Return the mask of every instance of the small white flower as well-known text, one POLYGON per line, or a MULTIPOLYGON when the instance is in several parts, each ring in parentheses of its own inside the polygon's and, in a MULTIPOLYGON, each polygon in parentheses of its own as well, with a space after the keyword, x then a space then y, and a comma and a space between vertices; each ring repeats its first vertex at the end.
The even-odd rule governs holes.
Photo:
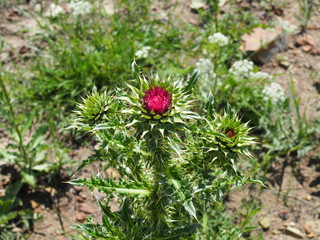
POLYGON ((292 33, 296 31, 297 31, 298 27, 292 24, 288 21, 284 19, 280 18, 279 17, 276 23, 276 24, 280 26, 285 33, 292 33))
POLYGON ((60 6, 53 3, 52 2, 49 6, 48 11, 46 15, 47 16, 51 16, 49 17, 55 18, 59 16, 60 15, 65 13, 64 9, 60 6))
POLYGON ((216 33, 208 37, 209 44, 210 43, 220 46, 218 47, 222 47, 228 44, 229 42, 229 38, 222 34, 223 33, 217 32, 219 33, 216 33))
POLYGON ((71 11, 71 14, 75 16, 82 15, 84 15, 90 13, 92 9, 92 5, 88 2, 86 1, 82 1, 74 0, 69 3, 69 7, 71 11))
POLYGON ((245 78, 249 77, 249 76, 252 71, 254 67, 254 63, 251 61, 245 60, 235 61, 234 63, 229 71, 232 74, 236 77, 239 78, 245 78))
POLYGON ((249 75, 250 78, 256 80, 271 80, 272 78, 273 77, 269 74, 265 72, 259 71, 257 72, 250 72, 249 75))
POLYGON ((145 46, 143 47, 135 53, 135 55, 136 57, 141 59, 143 58, 147 58, 149 54, 149 52, 151 48, 150 46, 145 46))
POLYGON ((265 86, 263 90, 262 89, 262 93, 264 96, 263 98, 265 101, 269 101, 270 100, 273 105, 276 105, 277 103, 281 103, 285 101, 286 99, 286 95, 282 87, 277 83, 274 82, 269 85, 265 86))
POLYGON ((210 59, 206 59, 200 58, 196 64, 195 72, 196 71, 198 71, 199 75, 199 86, 202 97, 207 97, 209 92, 210 92, 214 85, 214 81, 216 81, 216 74, 214 71, 214 66, 211 60, 210 59))
POLYGON ((196 70, 199 71, 200 74, 211 73, 213 72, 214 74, 213 69, 214 67, 212 61, 210 59, 206 59, 200 58, 196 64, 196 70))

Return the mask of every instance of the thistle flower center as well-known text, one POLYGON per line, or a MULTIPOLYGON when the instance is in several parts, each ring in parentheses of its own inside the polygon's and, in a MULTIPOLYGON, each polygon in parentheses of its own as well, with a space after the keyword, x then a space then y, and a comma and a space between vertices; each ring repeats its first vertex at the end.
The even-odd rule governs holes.
POLYGON ((153 112, 158 115, 162 115, 168 111, 171 105, 171 94, 163 88, 157 87, 155 87, 145 92, 145 95, 143 99, 143 103, 144 107, 149 113, 153 112))
POLYGON ((235 136, 236 135, 233 129, 227 129, 225 133, 229 138, 231 138, 235 136))

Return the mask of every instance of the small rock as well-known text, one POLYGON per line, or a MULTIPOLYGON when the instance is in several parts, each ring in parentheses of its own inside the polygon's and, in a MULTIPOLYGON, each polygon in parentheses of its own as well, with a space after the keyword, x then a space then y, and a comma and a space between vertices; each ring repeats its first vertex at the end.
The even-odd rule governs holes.
POLYGON ((263 230, 267 231, 270 227, 270 219, 266 216, 262 218, 259 220, 259 223, 263 229, 263 230))
POLYGON ((14 227, 11 231, 17 233, 22 233, 23 231, 23 229, 18 227, 14 227))
POLYGON ((282 34, 281 28, 270 28, 264 29, 259 27, 255 28, 251 34, 246 34, 242 36, 243 43, 240 47, 241 50, 250 53, 254 53, 252 60, 256 62, 264 64, 268 62, 274 55, 281 51, 287 46, 287 42, 286 38, 282 34))
POLYGON ((80 205, 79 209, 80 211, 85 213, 92 214, 96 211, 87 205, 85 204, 81 204, 83 205, 80 205))
POLYGON ((289 49, 294 49, 294 44, 293 43, 289 43, 288 46, 289 49))
POLYGON ((319 50, 318 50, 314 48, 311 48, 313 49, 309 52, 313 55, 319 55, 320 54, 319 50))
POLYGON ((68 198, 66 197, 61 197, 59 200, 59 205, 60 207, 64 207, 69 206, 70 203, 68 198))
POLYGON ((279 235, 281 232, 280 231, 275 229, 275 230, 272 231, 272 234, 275 235, 279 235))
POLYGON ((81 198, 86 199, 86 194, 82 192, 80 192, 79 195, 81 198))
POLYGON ((310 45, 304 45, 301 47, 304 52, 308 52, 312 50, 313 47, 310 45))
POLYGON ((77 212, 76 215, 76 220, 80 222, 84 222, 86 220, 87 216, 85 213, 81 212, 77 212))
POLYGON ((106 196, 106 194, 104 193, 99 192, 99 189, 98 191, 96 187, 93 191, 93 195, 95 199, 100 201, 104 199, 106 196))
POLYGON ((308 224, 304 225, 304 229, 307 234, 310 234, 311 233, 311 229, 310 225, 306 225, 308 224))
POLYGON ((40 204, 37 202, 33 200, 30 200, 31 207, 32 209, 36 209, 40 204))
POLYGON ((86 198, 86 195, 85 194, 81 192, 82 193, 78 193, 80 194, 76 196, 76 200, 79 202, 84 202, 86 198))
POLYGON ((281 61, 279 65, 283 68, 286 69, 288 69, 290 66, 290 62, 288 61, 281 61))
POLYGON ((82 191, 83 189, 84 188, 79 186, 75 186, 73 187, 76 193, 78 193, 82 191))
POLYGON ((294 227, 296 224, 295 222, 290 222, 290 226, 294 227))
POLYGON ((240 49, 246 51, 257 51, 262 47, 266 46, 271 42, 275 41, 279 36, 281 33, 281 29, 273 29, 275 28, 264 29, 260 27, 256 28, 255 28, 251 34, 246 34, 242 36, 242 40, 244 41, 243 45, 241 45, 240 49))
POLYGON ((297 37, 295 43, 296 46, 298 47, 306 45, 310 45, 312 48, 315 44, 314 39, 309 35, 301 35, 297 37))
POLYGON ((37 208, 33 211, 36 213, 40 213, 43 212, 42 206, 41 208, 37 208))
POLYGON ((81 196, 76 196, 76 200, 79 202, 84 202, 85 198, 84 200, 81 196))
POLYGON ((57 194, 57 190, 51 187, 46 187, 45 190, 47 192, 51 195, 51 197, 55 196, 57 194))
POLYGON ((111 167, 107 169, 106 172, 107 176, 111 178, 116 178, 117 180, 120 176, 119 172, 115 169, 111 167))
POLYGON ((69 153, 68 151, 68 156, 72 157, 72 158, 76 156, 77 154, 77 152, 75 151, 70 151, 69 153))
POLYGON ((303 239, 304 235, 299 229, 292 227, 287 227, 285 233, 296 238, 298 238, 303 239))
POLYGON ((316 234, 311 233, 307 234, 307 237, 310 238, 310 239, 315 237, 315 235, 316 234))
POLYGON ((295 55, 299 55, 300 51, 299 49, 294 49, 293 51, 292 49, 292 54, 295 55))
POLYGON ((283 219, 281 220, 286 220, 287 218, 287 211, 285 210, 281 210, 278 214, 279 218, 283 219))
POLYGON ((304 67, 307 69, 312 69, 313 68, 311 64, 307 63, 304 63, 303 66, 304 67))

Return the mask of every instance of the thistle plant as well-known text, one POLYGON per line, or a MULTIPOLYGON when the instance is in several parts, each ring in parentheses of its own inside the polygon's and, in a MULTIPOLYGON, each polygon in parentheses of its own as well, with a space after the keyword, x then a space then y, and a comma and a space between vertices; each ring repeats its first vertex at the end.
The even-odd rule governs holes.
POLYGON ((80 169, 94 161, 100 161, 107 168, 111 167, 119 172, 120 178, 105 178, 99 174, 88 179, 76 179, 69 181, 73 184, 88 187, 92 190, 95 188, 106 194, 106 199, 98 202, 103 213, 102 224, 94 224, 91 220, 77 227, 86 233, 81 236, 87 239, 208 239, 212 230, 208 224, 215 204, 231 187, 253 181, 245 177, 236 167, 241 155, 250 156, 248 148, 254 143, 253 138, 248 135, 250 128, 235 115, 229 111, 222 115, 215 113, 212 106, 212 95, 206 107, 206 113, 203 117, 192 111, 195 101, 191 98, 198 73, 193 74, 186 82, 161 77, 157 74, 147 79, 143 76, 135 63, 132 64, 135 80, 124 90, 117 89, 112 92, 100 93, 95 90, 80 104, 76 112, 78 116, 72 127, 92 133, 100 142, 100 149, 81 164, 80 169), (120 210, 112 212, 108 204, 109 200, 118 195, 120 210))

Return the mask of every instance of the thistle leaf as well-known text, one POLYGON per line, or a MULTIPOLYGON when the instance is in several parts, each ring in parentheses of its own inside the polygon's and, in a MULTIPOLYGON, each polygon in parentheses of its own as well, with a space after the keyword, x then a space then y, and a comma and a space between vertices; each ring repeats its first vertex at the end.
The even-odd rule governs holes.
POLYGON ((190 200, 192 199, 189 199, 183 203, 183 205, 186 210, 191 216, 195 218, 197 222, 199 222, 196 215, 196 210, 192 201, 190 200))

